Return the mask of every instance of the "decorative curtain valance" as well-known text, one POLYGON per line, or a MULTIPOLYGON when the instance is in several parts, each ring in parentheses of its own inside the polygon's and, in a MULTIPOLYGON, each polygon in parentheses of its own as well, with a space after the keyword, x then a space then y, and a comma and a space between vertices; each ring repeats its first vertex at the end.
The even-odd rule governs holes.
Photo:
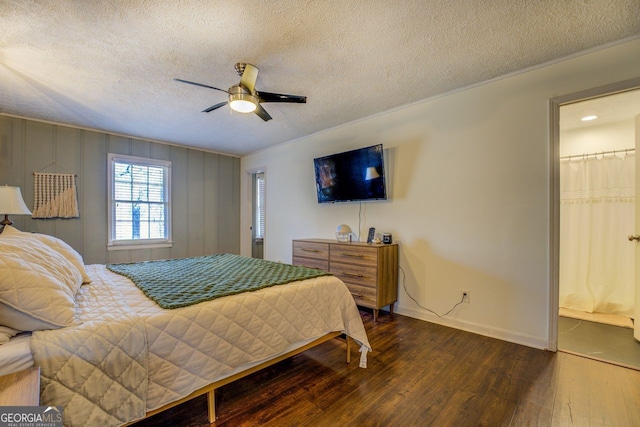
POLYGON ((74 218, 79 217, 79 212, 77 199, 76 178, 74 174, 40 173, 34 173, 34 205, 32 218, 74 218))

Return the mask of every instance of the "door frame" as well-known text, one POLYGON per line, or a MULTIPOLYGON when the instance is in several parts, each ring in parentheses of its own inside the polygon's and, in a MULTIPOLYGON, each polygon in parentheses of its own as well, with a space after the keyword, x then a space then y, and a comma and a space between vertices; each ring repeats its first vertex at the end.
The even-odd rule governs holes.
POLYGON ((548 328, 548 350, 557 352, 558 336, 559 286, 559 266, 560 249, 559 245, 560 235, 560 127, 560 106, 637 89, 640 89, 640 77, 632 79, 593 88, 552 98, 549 101, 550 145, 550 218, 551 222, 549 239, 550 245, 549 309, 548 328))
MULTIPOLYGON (((265 174, 263 175, 266 182, 267 176, 266 165, 261 167, 246 170, 246 173, 249 178, 249 188, 248 188, 251 201, 249 204, 248 209, 250 209, 250 230, 249 237, 250 241, 249 250, 250 255, 248 256, 253 256, 254 238, 255 212, 255 175, 259 173, 265 174)), ((264 257, 264 250, 265 248, 264 243, 266 239, 266 228, 265 230, 265 236, 263 239, 263 259, 264 257)), ((265 202, 265 211, 266 209, 266 200, 265 202)))

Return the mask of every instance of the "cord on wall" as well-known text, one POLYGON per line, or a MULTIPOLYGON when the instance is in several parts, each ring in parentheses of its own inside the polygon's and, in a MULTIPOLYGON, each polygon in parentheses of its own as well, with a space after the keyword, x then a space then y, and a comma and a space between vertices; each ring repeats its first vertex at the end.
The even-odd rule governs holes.
MULTIPOLYGON (((362 214, 363 202, 360 202, 359 207, 359 212, 358 231, 358 241, 360 241, 360 237, 359 239, 361 228, 362 218, 362 214)), ((366 208, 366 206, 364 207, 366 208)), ((364 210, 366 211, 366 209, 364 210)))
POLYGON ((402 282, 403 288, 408 296, 412 300, 421 308, 435 315, 440 318, 444 317, 451 313, 455 308, 464 302, 464 295, 459 302, 454 305, 450 310, 445 313, 441 315, 433 310, 423 306, 410 294, 406 286, 406 275, 404 271, 401 266, 397 266, 402 273, 402 282))

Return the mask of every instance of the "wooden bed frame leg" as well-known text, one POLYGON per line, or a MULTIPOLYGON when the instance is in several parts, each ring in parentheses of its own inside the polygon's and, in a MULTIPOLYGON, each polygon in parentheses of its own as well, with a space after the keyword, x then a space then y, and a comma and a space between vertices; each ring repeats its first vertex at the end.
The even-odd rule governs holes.
POLYGON ((215 422, 216 418, 215 409, 215 390, 216 389, 212 390, 207 393, 208 413, 208 418, 210 423, 211 423, 215 422))
POLYGON ((346 336, 346 351, 347 355, 346 360, 348 365, 349 364, 351 359, 351 345, 350 338, 347 334, 346 336))

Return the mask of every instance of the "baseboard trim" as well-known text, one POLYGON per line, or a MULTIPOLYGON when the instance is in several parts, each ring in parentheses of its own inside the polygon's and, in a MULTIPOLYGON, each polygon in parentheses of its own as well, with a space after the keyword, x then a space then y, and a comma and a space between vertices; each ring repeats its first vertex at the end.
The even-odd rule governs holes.
POLYGON ((429 313, 408 308, 397 307, 394 312, 413 318, 477 334, 543 350, 548 350, 548 339, 545 337, 539 337, 485 325, 458 319, 450 318, 441 318, 429 313))

